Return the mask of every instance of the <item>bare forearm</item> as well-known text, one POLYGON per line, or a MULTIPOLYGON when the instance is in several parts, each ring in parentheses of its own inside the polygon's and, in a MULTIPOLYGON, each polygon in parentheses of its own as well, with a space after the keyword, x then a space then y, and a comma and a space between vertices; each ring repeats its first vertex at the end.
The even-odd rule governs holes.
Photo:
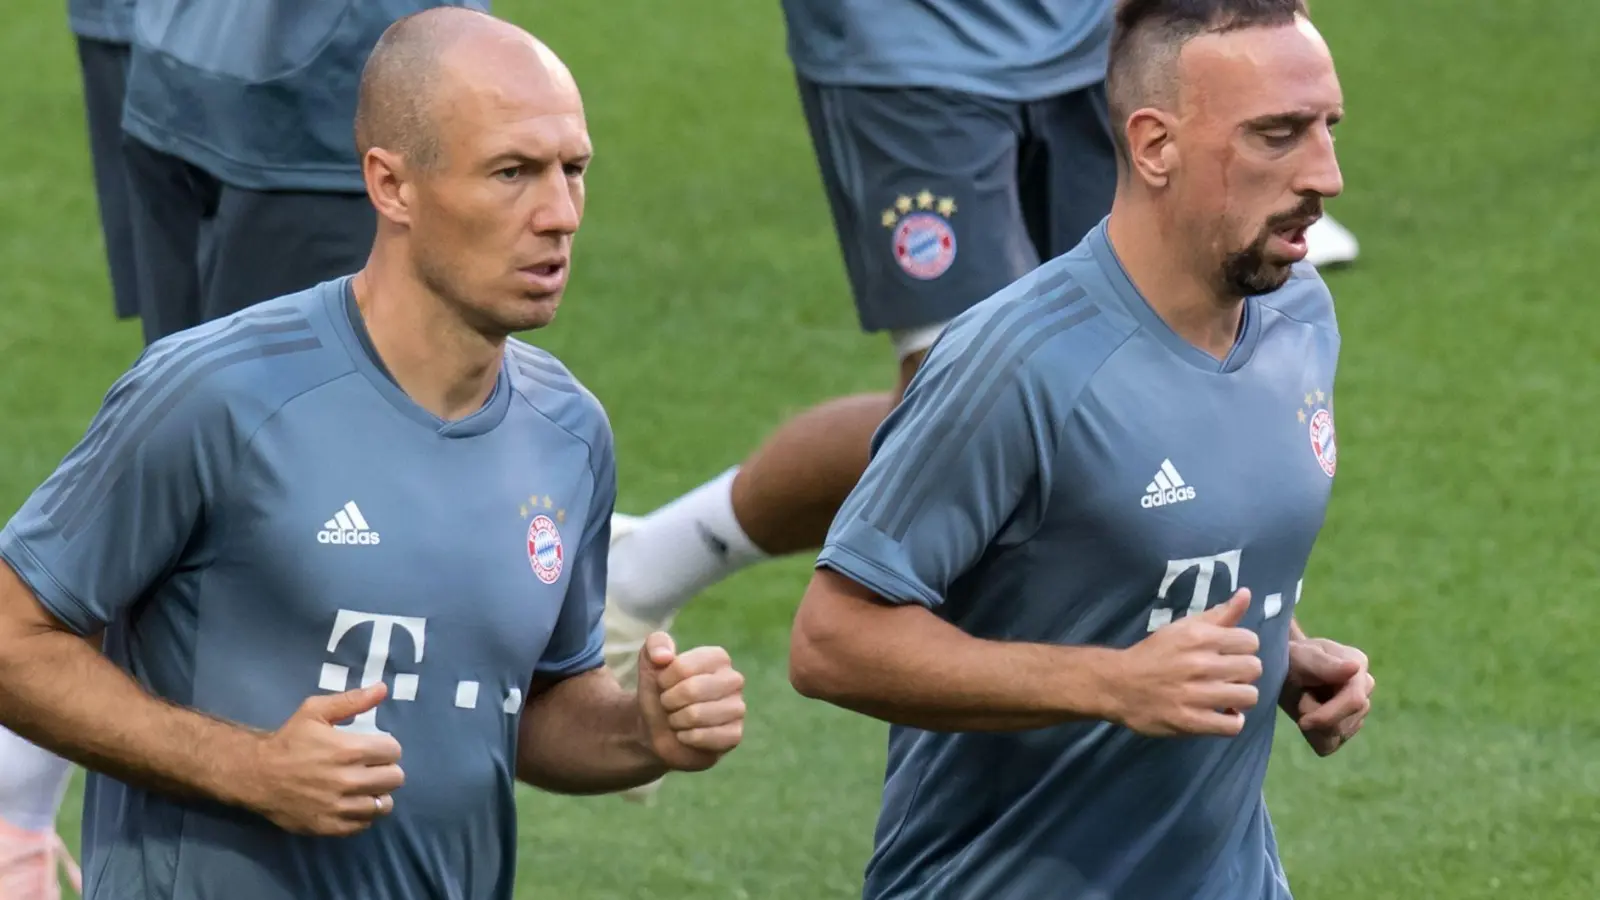
POLYGON ((1098 657, 1107 652, 1093 648, 1068 648, 972 640, 972 645, 958 654, 934 661, 886 652, 858 659, 858 690, 845 681, 823 699, 884 721, 926 730, 955 732, 1031 730, 1083 719, 1102 718, 1095 695, 1098 657))
POLYGON ((249 762, 261 738, 256 733, 165 702, 149 694, 83 639, 62 631, 41 631, 23 637, 9 636, 0 645, 0 722, 25 738, 68 759, 129 784, 176 796, 204 797, 232 804, 243 803, 245 785, 240 775, 251 770, 249 762))
POLYGON ((518 778, 540 789, 560 794, 594 794, 615 792, 650 782, 665 774, 667 769, 649 746, 636 697, 622 689, 605 670, 596 670, 554 682, 534 685, 521 720, 517 761, 518 778))
POLYGON ((1106 688, 1109 667, 1115 664, 1114 650, 1090 647, 1067 647, 982 640, 968 635, 920 609, 861 604, 859 598, 841 599, 811 592, 797 617, 791 656, 791 679, 800 693, 899 725, 938 731, 1013 731, 1046 727, 1073 720, 1105 718, 1111 705, 1106 688))

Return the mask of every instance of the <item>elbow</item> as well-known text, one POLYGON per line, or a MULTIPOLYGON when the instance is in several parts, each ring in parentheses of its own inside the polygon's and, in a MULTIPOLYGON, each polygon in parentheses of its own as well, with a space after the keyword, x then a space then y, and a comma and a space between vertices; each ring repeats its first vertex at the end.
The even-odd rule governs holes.
POLYGON ((808 699, 834 701, 839 697, 840 664, 837 658, 838 642, 836 635, 808 603, 803 602, 797 615, 791 634, 789 662, 789 681, 797 692, 808 699))

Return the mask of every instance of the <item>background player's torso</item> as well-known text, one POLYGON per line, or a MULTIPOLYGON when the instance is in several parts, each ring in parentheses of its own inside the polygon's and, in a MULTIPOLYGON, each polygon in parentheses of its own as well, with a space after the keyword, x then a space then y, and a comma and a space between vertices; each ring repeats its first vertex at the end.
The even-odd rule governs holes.
POLYGON ((125 124, 130 134, 150 146, 190 162, 231 185, 258 190, 363 192, 351 128, 361 68, 386 26, 407 14, 438 6, 464 6, 487 10, 484 0, 253 0, 244 3, 209 0, 139 0, 135 16, 125 124))
POLYGON ((855 86, 945 88, 1015 101, 1028 101, 1070 92, 1104 79, 1113 3, 1104 0, 783 0, 790 55, 799 74, 817 83, 855 86))
MULTIPOLYGON (((1245 733, 1233 739, 1147 739, 1107 723, 1085 723, 1015 735, 934 735, 898 730, 891 741, 891 769, 879 839, 903 828, 873 859, 880 885, 908 886, 928 877, 952 896, 1030 897, 1071 884, 1083 896, 1215 899, 1285 896, 1270 826, 1260 795, 1286 663, 1287 635, 1305 566, 1324 515, 1336 461, 1330 402, 1339 344, 1329 308, 1313 314, 1326 321, 1302 322, 1283 314, 1279 296, 1249 302, 1243 332, 1232 356, 1220 365, 1173 334, 1133 291, 1097 229, 1077 252, 1046 268, 1067 273, 1103 313, 1093 322, 1113 348, 1063 420, 1041 512, 1016 516, 981 562, 954 585, 940 613, 975 635, 1002 639, 1127 647, 1162 625, 1223 601, 1241 586, 1254 596, 1243 624, 1261 635, 1260 704, 1248 715, 1245 733), (918 818, 960 818, 922 831, 918 818), (1103 260, 1088 253, 1099 242, 1103 260)), ((1312 297, 1308 309, 1327 304, 1320 281, 1294 282, 1280 294, 1312 297)))

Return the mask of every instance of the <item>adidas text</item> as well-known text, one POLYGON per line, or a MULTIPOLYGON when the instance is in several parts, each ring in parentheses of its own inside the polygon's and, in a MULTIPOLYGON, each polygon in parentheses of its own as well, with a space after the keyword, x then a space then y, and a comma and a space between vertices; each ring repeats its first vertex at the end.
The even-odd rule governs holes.
POLYGON ((1170 488, 1151 493, 1146 493, 1141 499, 1141 506, 1146 509, 1164 506, 1193 499, 1196 495, 1195 487, 1185 486, 1180 488, 1170 488))
POLYGON ((380 533, 372 531, 342 530, 329 530, 325 529, 318 532, 317 537, 318 542, 323 544, 346 545, 378 545, 380 541, 380 533))

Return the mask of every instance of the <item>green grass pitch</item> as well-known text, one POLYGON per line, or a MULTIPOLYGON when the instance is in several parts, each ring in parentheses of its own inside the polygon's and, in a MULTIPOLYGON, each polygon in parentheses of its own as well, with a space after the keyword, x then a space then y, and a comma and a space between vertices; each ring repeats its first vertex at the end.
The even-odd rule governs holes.
MULTIPOLYGON (((1593 417, 1600 408, 1600 300, 1592 286, 1600 245, 1600 111, 1593 94, 1600 57, 1600 6, 1589 0, 1321 0, 1313 6, 1339 60, 1350 115, 1340 131, 1347 194, 1329 206, 1364 242, 1358 265, 1330 275, 1345 338, 1338 391, 1342 465, 1328 522, 1308 576, 1301 616, 1309 629, 1366 648, 1380 686, 1361 739, 1330 760, 1317 760, 1291 730, 1281 737, 1267 786, 1290 878, 1301 900, 1600 897, 1600 706, 1595 705, 1600 464, 1593 417)), ((558 324, 535 338, 565 359, 609 407, 619 441, 622 510, 645 512, 735 461, 787 414, 828 396, 886 386, 894 374, 886 342, 858 335, 785 57, 777 0, 545 4, 514 0, 496 8, 541 35, 568 59, 585 90, 597 155, 574 279, 558 324)), ((743 574, 710 592, 681 619, 680 641, 725 643, 750 677, 748 743, 713 774, 672 780, 656 808, 524 794, 518 898, 846 898, 857 895, 879 795, 884 728, 796 696, 786 682, 787 630, 808 566, 796 558, 743 574)), ((6 517, 77 438, 110 382, 138 353, 137 326, 113 323, 94 212, 74 55, 61 4, 16 4, 0 33, 6 75, 0 106, 0 498, 6 517)), ((77 810, 69 800, 62 829, 76 848, 77 810)))

